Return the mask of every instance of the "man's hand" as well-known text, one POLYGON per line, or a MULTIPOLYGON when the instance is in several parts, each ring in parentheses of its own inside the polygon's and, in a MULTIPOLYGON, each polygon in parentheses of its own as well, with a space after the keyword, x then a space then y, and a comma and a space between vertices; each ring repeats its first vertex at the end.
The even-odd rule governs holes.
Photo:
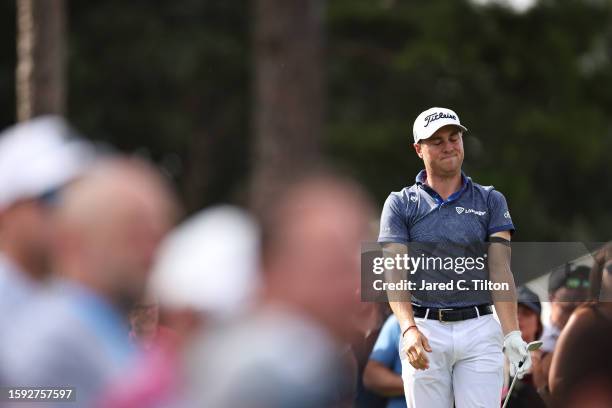
POLYGON ((403 336, 402 341, 402 352, 406 354, 410 363, 414 368, 423 370, 429 368, 429 362, 425 351, 431 352, 432 350, 429 344, 428 340, 424 334, 420 332, 416 326, 413 326, 408 329, 403 336))
POLYGON ((504 351, 510 363, 510 373, 512 376, 516 376, 520 379, 528 372, 531 366, 531 357, 527 347, 527 343, 522 339, 520 331, 516 330, 507 334, 504 339, 504 351))

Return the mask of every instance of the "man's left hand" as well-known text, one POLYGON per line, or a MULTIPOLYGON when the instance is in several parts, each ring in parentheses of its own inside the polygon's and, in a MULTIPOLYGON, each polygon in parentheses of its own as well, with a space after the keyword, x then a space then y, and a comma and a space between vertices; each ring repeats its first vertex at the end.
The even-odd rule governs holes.
POLYGON ((504 351, 510 363, 510 373, 512 376, 516 376, 520 379, 528 372, 531 366, 531 357, 527 347, 527 343, 522 339, 520 331, 516 330, 507 334, 504 339, 504 351))

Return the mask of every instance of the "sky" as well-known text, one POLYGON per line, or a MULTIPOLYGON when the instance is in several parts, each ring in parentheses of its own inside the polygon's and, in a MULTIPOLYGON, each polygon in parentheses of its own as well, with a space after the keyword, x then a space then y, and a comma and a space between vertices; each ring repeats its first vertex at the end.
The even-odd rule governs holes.
POLYGON ((534 5, 537 0, 470 0, 474 3, 482 5, 490 3, 506 4, 518 12, 522 12, 527 10, 534 5))

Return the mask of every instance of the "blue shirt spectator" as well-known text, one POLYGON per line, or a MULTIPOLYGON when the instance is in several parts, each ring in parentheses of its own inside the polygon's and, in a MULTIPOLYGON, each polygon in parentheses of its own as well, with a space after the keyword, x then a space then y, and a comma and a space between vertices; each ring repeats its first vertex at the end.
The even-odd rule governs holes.
POLYGON ((66 281, 55 281, 46 293, 42 294, 22 312, 0 343, 0 376, 7 385, 18 385, 24 387, 74 387, 75 401, 56 404, 52 406, 89 407, 106 387, 128 369, 138 356, 129 341, 127 322, 121 312, 107 301, 85 287, 66 281))
MULTIPOLYGON (((401 386, 401 374, 402 370, 399 352, 399 345, 401 334, 400 327, 396 317, 392 314, 384 324, 370 356, 370 362, 376 362, 381 364, 398 376, 394 380, 392 376, 384 375, 392 373, 382 373, 386 378, 390 379, 393 383, 401 386)), ((364 378, 364 382, 370 383, 370 388, 381 393, 385 387, 385 394, 389 396, 387 408, 406 408, 406 401, 402 391, 397 389, 396 385, 389 384, 381 387, 380 381, 366 381, 364 378), (391 396, 391 394, 396 394, 401 391, 400 395, 391 396), (375 386, 372 382, 380 383, 375 386)), ((380 374, 366 367, 366 376, 378 376, 380 374)))

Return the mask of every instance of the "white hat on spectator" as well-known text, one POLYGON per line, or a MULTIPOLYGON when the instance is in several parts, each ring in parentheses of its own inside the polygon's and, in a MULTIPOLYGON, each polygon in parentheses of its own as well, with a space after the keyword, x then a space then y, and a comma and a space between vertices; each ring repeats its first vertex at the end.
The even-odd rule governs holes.
POLYGON ((24 199, 34 198, 59 188, 76 177, 81 172, 92 157, 92 150, 87 143, 71 136, 73 132, 63 118, 55 116, 42 116, 31 120, 14 125, 0 133, 0 210, 5 209, 17 202, 24 199))
POLYGON ((185 308, 204 313, 216 319, 229 318, 245 310, 251 303, 259 283, 259 232, 255 223, 247 213, 235 207, 225 205, 201 211, 188 219, 171 232, 162 244, 152 273, 150 290, 159 300, 161 306, 179 309, 185 308))

